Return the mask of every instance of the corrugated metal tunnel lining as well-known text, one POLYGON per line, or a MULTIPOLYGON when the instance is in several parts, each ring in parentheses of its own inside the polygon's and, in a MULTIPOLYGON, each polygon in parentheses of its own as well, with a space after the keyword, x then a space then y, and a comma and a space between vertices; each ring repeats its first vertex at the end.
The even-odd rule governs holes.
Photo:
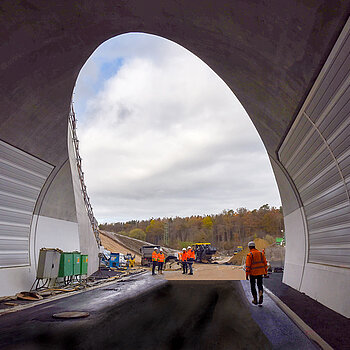
POLYGON ((322 71, 278 153, 281 162, 286 168, 299 192, 304 208, 308 229, 308 261, 342 267, 350 267, 350 210, 349 195, 350 173, 350 57, 350 21, 347 25, 330 55, 322 71))
POLYGON ((32 218, 36 202, 43 185, 54 167, 0 140, 0 227, 0 267, 22 266, 30 264, 29 257, 29 240, 32 218))

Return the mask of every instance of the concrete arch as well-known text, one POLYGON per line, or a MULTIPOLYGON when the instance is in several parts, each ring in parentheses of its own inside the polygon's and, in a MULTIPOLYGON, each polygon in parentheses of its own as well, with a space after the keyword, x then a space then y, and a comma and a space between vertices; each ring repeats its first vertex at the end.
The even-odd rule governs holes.
MULTIPOLYGON (((12 164, 14 168, 29 173, 22 165, 32 159, 36 166, 44 162, 50 172, 37 175, 45 181, 36 187, 41 190, 30 200, 35 201, 35 208, 28 207, 25 215, 30 217, 31 233, 12 232, 23 244, 17 253, 29 249, 29 258, 20 266, 13 264, 8 292, 18 287, 18 279, 33 273, 34 239, 41 232, 52 231, 52 237, 60 237, 62 231, 72 232, 81 249, 93 256, 97 253, 92 232, 89 226, 78 183, 67 119, 73 87, 81 67, 96 48, 107 39, 126 32, 143 32, 162 36, 187 48, 209 65, 228 85, 244 106, 262 138, 270 158, 280 190, 286 222, 287 246, 285 282, 345 315, 350 317, 349 291, 350 243, 349 226, 350 218, 347 188, 347 152, 349 148, 346 125, 348 117, 346 100, 349 96, 347 74, 349 48, 345 25, 350 11, 350 1, 272 1, 268 3, 241 1, 155 1, 151 3, 138 0, 117 3, 111 0, 91 1, 63 1, 52 3, 38 0, 28 1, 7 1, 0 4, 1 73, 0 80, 0 139, 6 149, 24 157, 24 163, 12 164), (329 249, 333 249, 338 259, 330 261, 329 249), (325 278, 333 283, 328 289, 324 285, 325 278), (26 239, 31 242, 30 248, 26 248, 26 239), (57 204, 58 197, 62 204, 57 204)), ((6 210, 0 213, 0 221, 15 224, 19 208, 13 199, 6 210)), ((1 232, 3 250, 0 256, 7 256, 16 250, 9 236, 8 225, 1 232)), ((9 266, 4 266, 0 271, 0 276, 9 280, 9 266)), ((10 174, 3 179, 11 182, 10 174)))

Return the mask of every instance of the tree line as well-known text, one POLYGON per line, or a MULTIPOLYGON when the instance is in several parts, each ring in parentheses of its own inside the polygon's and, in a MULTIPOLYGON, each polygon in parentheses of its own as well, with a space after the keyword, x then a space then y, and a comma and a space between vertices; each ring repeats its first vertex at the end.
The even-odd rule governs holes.
POLYGON ((200 242, 210 242, 219 249, 228 250, 233 250, 240 245, 244 245, 250 240, 258 237, 267 239, 271 243, 278 237, 283 236, 284 228, 282 207, 276 208, 265 204, 258 209, 250 210, 243 208, 224 210, 219 214, 211 215, 168 218, 154 218, 147 220, 133 220, 126 222, 106 223, 98 225, 100 229, 125 235, 152 243, 179 249, 190 244, 200 242))

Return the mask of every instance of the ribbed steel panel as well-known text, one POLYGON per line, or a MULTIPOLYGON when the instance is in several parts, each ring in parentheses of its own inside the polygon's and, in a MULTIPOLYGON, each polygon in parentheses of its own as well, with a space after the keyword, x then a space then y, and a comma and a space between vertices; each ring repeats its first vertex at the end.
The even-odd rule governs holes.
POLYGON ((27 251, 29 248, 29 243, 27 239, 17 240, 10 238, 4 239, 6 238, 0 238, 0 250, 4 252, 5 251, 27 251))
POLYGON ((308 231, 309 250, 308 261, 312 262, 344 267, 350 267, 350 205, 349 201, 350 175, 350 37, 349 33, 350 21, 345 29, 330 55, 316 82, 279 150, 279 159, 285 167, 299 192, 303 205, 308 231))
POLYGON ((16 237, 27 237, 28 233, 28 229, 27 225, 12 224, 8 223, 7 224, 3 223, 1 224, 0 225, 0 237, 5 237, 9 236, 16 237))
POLYGON ((7 267, 29 265, 29 242, 30 228, 36 201, 43 186, 48 176, 54 167, 4 142, 0 141, 0 267, 7 267))
POLYGON ((22 266, 28 265, 29 259, 29 255, 28 250, 24 250, 26 251, 15 251, 11 252, 7 251, 6 252, 0 251, 0 267, 22 266))

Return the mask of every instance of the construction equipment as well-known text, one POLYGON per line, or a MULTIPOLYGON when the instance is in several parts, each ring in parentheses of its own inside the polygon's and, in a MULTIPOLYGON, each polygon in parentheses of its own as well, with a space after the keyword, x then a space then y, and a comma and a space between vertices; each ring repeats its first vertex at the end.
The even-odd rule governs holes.
POLYGON ((125 258, 127 267, 134 267, 135 263, 135 255, 132 256, 131 253, 127 253, 124 257, 125 258))
POLYGON ((141 265, 150 267, 152 262, 152 254, 154 250, 154 248, 160 249, 160 246, 158 245, 145 245, 140 248, 141 256, 141 265))
POLYGON ((216 248, 211 246, 211 243, 194 243, 196 244, 192 247, 195 251, 195 255, 196 257, 195 262, 206 263, 210 263, 213 255, 215 254, 217 250, 216 248))

